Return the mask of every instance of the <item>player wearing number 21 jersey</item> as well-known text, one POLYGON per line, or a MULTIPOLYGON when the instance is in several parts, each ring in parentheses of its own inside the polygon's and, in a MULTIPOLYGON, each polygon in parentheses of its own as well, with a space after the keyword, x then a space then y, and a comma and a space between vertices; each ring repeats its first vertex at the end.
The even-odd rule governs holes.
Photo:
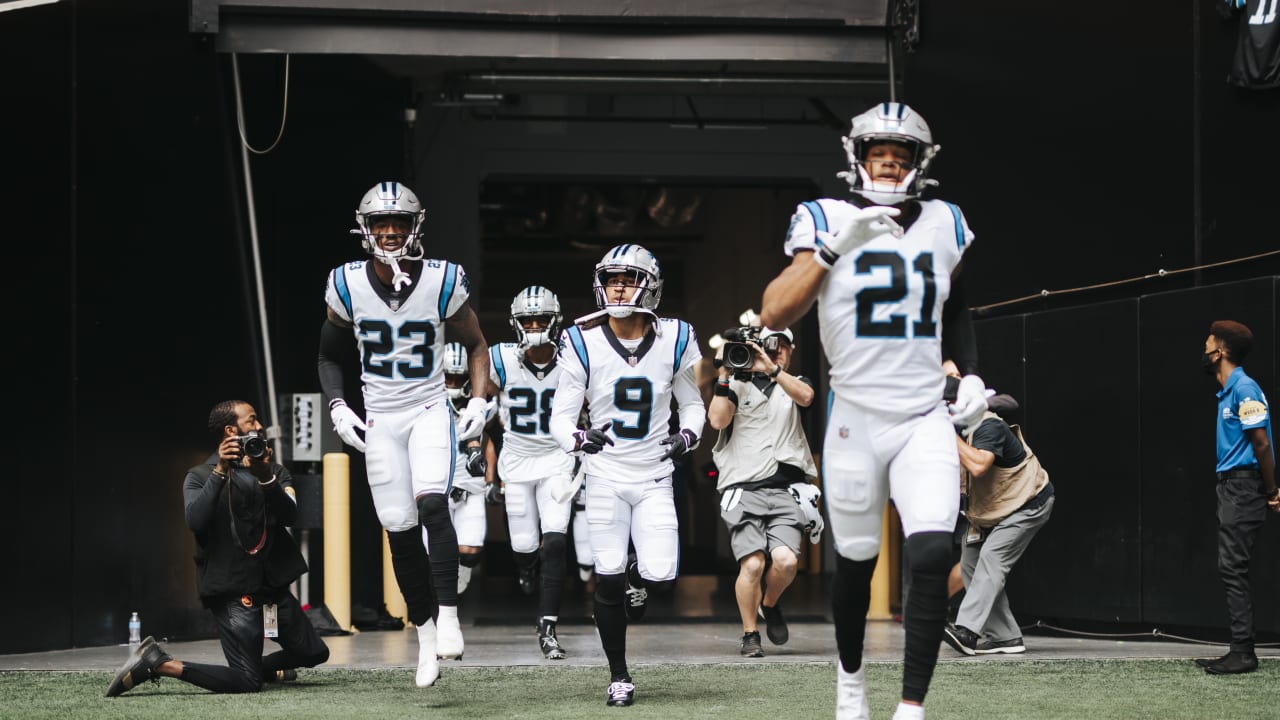
POLYGON ((553 404, 551 434, 564 451, 582 454, 587 492, 586 510, 597 581, 594 606, 596 623, 611 673, 606 704, 621 707, 633 703, 635 689, 625 659, 627 622, 642 617, 649 592, 670 590, 678 573, 678 528, 672 493, 673 459, 695 448, 705 420, 704 406, 695 382, 695 368, 702 356, 692 327, 684 321, 655 316, 663 282, 656 258, 641 246, 630 244, 612 248, 597 265, 593 284, 599 311, 580 320, 561 334, 557 362, 562 374, 553 404), (588 428, 576 427, 585 400, 588 411, 588 428), (672 398, 678 404, 678 428, 670 426, 672 398), (628 562, 628 543, 635 543, 636 562, 628 562))
POLYGON ((816 301, 822 344, 830 365, 831 400, 823 446, 823 479, 837 561, 832 601, 838 652, 836 717, 840 720, 869 718, 862 657, 870 584, 880 547, 882 516, 887 499, 892 499, 903 524, 911 583, 904 614, 905 641, 902 695, 894 720, 922 720, 923 703, 935 666, 946 616, 946 578, 951 565, 951 536, 957 519, 959 466, 954 428, 979 420, 986 407, 984 382, 976 375, 976 345, 959 281, 959 266, 974 237, 958 207, 918 196, 935 182, 926 176, 937 148, 922 117, 901 103, 883 103, 853 118, 844 146, 850 170, 843 173, 853 191, 849 200, 825 198, 799 205, 783 246, 793 262, 765 288, 761 318, 767 327, 793 326, 816 301), (949 357, 965 373, 951 407, 942 400, 946 381, 941 362, 949 357))

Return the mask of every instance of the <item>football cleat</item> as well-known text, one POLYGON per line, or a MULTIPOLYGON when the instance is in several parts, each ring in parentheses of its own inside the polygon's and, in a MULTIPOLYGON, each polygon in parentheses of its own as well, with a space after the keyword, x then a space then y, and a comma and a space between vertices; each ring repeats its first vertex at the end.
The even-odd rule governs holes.
POLYGON ((537 631, 540 649, 547 660, 556 660, 563 659, 568 655, 558 642, 556 624, 547 620, 539 620, 537 631))
POLYGON ((643 585, 643 578, 639 575, 637 562, 633 561, 629 565, 626 572, 626 600, 624 605, 626 616, 632 622, 642 620, 647 608, 648 592, 643 585))
POLYGON ((607 690, 607 698, 606 705, 613 707, 623 707, 632 705, 634 701, 635 686, 629 678, 624 677, 612 681, 607 690))
POLYGON ((865 683, 865 665, 860 666, 858 670, 852 673, 846 672, 841 662, 837 658, 837 683, 836 720, 870 720, 869 702, 867 697, 865 683))
POLYGON ((105 693, 105 697, 116 697, 147 680, 158 683, 160 675, 155 671, 162 663, 173 660, 150 635, 134 650, 114 676, 105 693))
POLYGON ((464 652, 464 642, 457 614, 457 607, 440 605, 436 620, 437 636, 436 654, 441 659, 454 659, 461 660, 464 652))
POLYGON ((437 629, 435 621, 429 619, 426 623, 417 627, 419 646, 419 656, 415 682, 418 687, 431 687, 439 677, 440 669, 437 657, 437 629))

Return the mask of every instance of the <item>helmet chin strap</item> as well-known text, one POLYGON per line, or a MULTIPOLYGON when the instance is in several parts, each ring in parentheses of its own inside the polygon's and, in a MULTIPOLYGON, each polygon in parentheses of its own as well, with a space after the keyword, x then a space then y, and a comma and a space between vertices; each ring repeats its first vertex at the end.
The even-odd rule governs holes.
POLYGON ((402 269, 399 264, 399 260, 405 260, 416 261, 421 260, 424 254, 421 248, 416 255, 411 255, 405 254, 392 257, 379 250, 374 253, 375 258, 387 265, 393 270, 393 276, 392 283, 393 291, 399 292, 403 286, 412 285, 411 276, 402 269))

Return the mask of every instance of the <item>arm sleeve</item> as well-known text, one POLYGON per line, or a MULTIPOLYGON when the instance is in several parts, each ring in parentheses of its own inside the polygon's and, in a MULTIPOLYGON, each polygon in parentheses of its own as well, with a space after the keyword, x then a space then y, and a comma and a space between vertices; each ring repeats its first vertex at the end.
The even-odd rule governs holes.
POLYGON ((189 471, 184 480, 183 490, 186 522, 189 528, 196 534, 204 534, 208 529, 212 521, 217 502, 226 483, 226 479, 210 473, 206 482, 197 473, 189 471))
POLYGON ((962 274, 958 274, 953 280, 951 293, 944 305, 942 315, 942 346, 944 359, 950 359, 954 361, 962 375, 976 374, 978 367, 977 343, 970 312, 966 305, 962 274))
POLYGON ((317 364, 321 389, 330 400, 344 399, 344 373, 341 360, 345 352, 350 352, 350 336, 349 331, 334 324, 327 319, 322 323, 317 364))
POLYGON ((296 500, 293 494, 292 478, 289 470, 282 465, 273 464, 272 469, 277 481, 264 487, 265 496, 268 507, 282 525, 287 526, 293 526, 297 519, 298 514, 296 500))

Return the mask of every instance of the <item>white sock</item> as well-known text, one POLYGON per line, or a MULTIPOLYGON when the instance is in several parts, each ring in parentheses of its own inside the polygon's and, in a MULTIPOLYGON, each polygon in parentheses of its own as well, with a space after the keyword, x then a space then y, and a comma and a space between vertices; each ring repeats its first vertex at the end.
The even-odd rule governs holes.
POLYGON ((457 606, 439 605, 438 608, 438 619, 448 619, 457 620, 458 613, 457 606))

